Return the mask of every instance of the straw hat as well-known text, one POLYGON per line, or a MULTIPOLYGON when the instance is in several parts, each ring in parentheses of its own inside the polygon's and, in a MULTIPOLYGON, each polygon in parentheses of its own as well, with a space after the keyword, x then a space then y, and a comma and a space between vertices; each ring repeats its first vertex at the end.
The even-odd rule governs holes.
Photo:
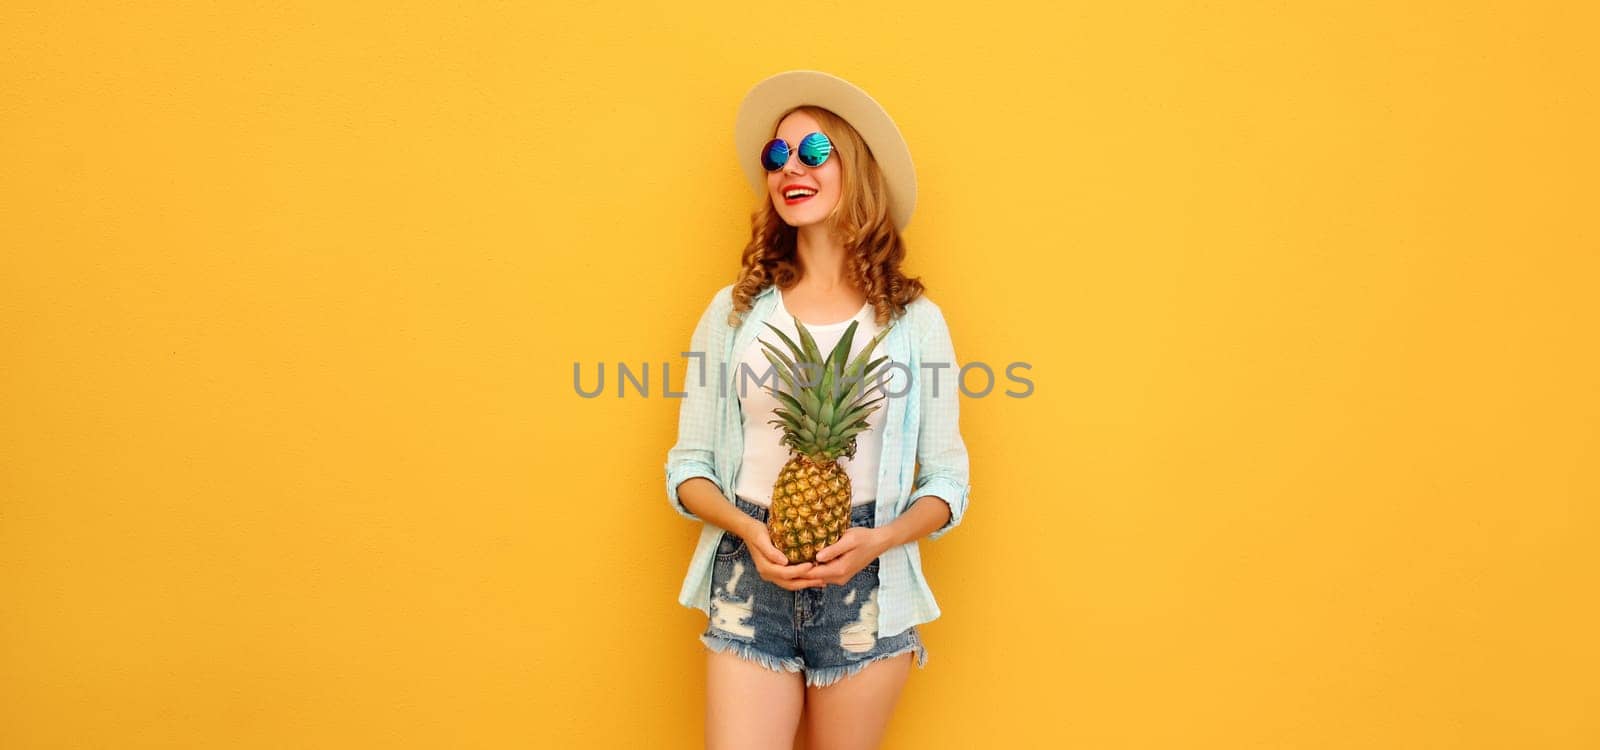
POLYGON ((916 200, 916 176, 910 152, 898 128, 883 107, 862 89, 839 77, 816 70, 791 70, 771 76, 755 84, 746 95, 737 113, 734 137, 737 159, 751 186, 758 194, 765 195, 767 174, 759 162, 759 154, 765 143, 773 138, 780 115, 790 108, 804 104, 822 107, 844 118, 865 140, 888 185, 890 215, 899 230, 904 231, 912 215, 916 200))

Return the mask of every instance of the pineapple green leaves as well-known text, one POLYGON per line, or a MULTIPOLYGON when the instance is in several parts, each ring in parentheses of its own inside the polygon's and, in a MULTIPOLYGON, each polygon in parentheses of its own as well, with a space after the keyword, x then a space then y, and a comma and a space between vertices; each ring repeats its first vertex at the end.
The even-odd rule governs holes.
POLYGON ((766 323, 787 347, 788 352, 765 340, 759 340, 765 357, 772 365, 786 391, 771 387, 767 389, 781 405, 772 411, 776 419, 768 421, 784 432, 780 441, 794 452, 818 462, 832 461, 841 455, 853 457, 856 445, 855 436, 868 428, 867 416, 886 395, 863 399, 867 381, 876 378, 887 356, 868 361, 871 354, 893 326, 886 326, 876 334, 856 357, 847 363, 858 321, 852 321, 832 350, 824 357, 805 325, 796 320, 799 343, 771 324, 766 323))

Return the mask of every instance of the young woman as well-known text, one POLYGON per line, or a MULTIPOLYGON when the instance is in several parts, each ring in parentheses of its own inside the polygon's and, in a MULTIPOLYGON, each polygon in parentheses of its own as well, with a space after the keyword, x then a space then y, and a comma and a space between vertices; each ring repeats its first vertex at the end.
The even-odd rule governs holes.
POLYGON ((837 77, 814 71, 789 71, 757 83, 740 107, 735 136, 741 164, 762 199, 737 281, 716 292, 693 333, 676 444, 669 450, 665 469, 668 500, 677 512, 704 525, 678 600, 707 613, 707 747, 791 749, 799 731, 811 749, 876 748, 915 658, 925 667, 928 655, 916 627, 941 613, 922 573, 917 540, 938 538, 961 522, 969 493, 967 452, 958 428, 958 366, 943 313, 899 267, 906 253, 901 234, 914 206, 916 183, 909 152, 889 115, 862 90, 837 77), (822 352, 830 351, 853 322, 852 360, 886 327, 890 328, 870 357, 889 356, 892 363, 867 380, 869 396, 881 396, 850 456, 837 460, 851 481, 850 527, 807 562, 790 562, 769 536, 767 525, 774 484, 790 453, 771 421, 778 403, 766 388, 778 382, 757 338, 782 346, 769 324, 798 341, 796 321, 805 326, 822 352))

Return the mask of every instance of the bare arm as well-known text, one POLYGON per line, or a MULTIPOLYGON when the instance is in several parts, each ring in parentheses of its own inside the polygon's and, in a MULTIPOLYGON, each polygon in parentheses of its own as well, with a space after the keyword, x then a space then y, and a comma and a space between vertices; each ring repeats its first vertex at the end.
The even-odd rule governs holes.
POLYGON ((884 527, 887 548, 916 541, 941 528, 950 520, 951 514, 949 506, 942 498, 934 495, 922 495, 907 510, 884 527))
POLYGON ((744 513, 724 496, 715 482, 705 477, 692 477, 679 484, 677 493, 678 501, 706 523, 719 527, 744 539, 750 549, 751 557, 761 577, 785 589, 794 590, 824 586, 827 582, 809 578, 806 574, 816 566, 810 562, 789 564, 782 551, 773 544, 763 523, 755 518, 744 513))
POLYGON ((950 518, 950 508, 943 499, 935 495, 921 495, 907 510, 885 526, 861 530, 855 528, 847 529, 842 540, 827 548, 817 558, 824 563, 806 573, 804 578, 842 585, 873 559, 879 557, 891 548, 915 541, 944 526, 950 518), (863 541, 849 541, 852 534, 859 534, 854 539, 863 541))
POLYGON ((756 532, 765 533, 765 526, 754 518, 744 513, 724 496, 716 483, 707 478, 698 476, 687 479, 678 485, 677 494, 679 501, 690 511, 703 521, 721 528, 749 541, 756 532))

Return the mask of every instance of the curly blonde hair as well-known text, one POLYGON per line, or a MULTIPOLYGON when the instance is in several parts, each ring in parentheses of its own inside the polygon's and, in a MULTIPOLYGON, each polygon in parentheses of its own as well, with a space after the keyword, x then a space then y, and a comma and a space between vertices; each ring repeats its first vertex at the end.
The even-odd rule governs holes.
MULTIPOLYGON (((792 112, 803 111, 816 119, 833 144, 833 153, 840 158, 842 192, 829 220, 836 218, 846 254, 846 277, 865 293, 880 326, 903 313, 907 305, 925 291, 920 279, 906 276, 899 269, 907 251, 904 242, 889 213, 887 184, 865 141, 849 123, 828 109, 803 104, 786 111, 775 120, 774 127, 792 112)), ((774 282, 781 289, 790 289, 802 276, 797 257, 798 229, 785 223, 764 191, 759 209, 752 213, 752 235, 741 256, 741 268, 732 290, 733 305, 727 323, 736 328, 760 291, 774 282)))

